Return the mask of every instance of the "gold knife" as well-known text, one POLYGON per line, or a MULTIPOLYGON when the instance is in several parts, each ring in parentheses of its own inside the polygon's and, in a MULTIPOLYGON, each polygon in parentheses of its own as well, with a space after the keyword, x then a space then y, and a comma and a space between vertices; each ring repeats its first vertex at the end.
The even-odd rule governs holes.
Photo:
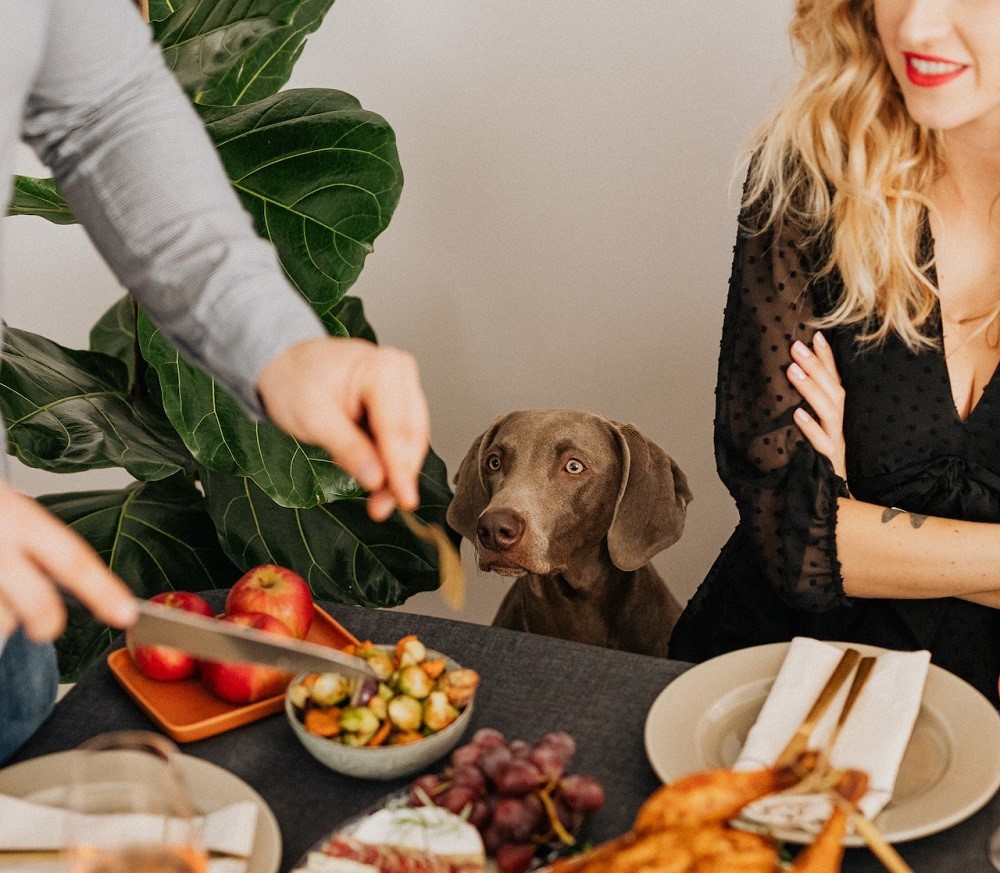
POLYGON ((852 648, 847 648, 801 724, 775 762, 775 767, 789 767, 806 748, 810 737, 817 724, 832 702, 840 688, 854 669, 860 658, 860 652, 852 648))

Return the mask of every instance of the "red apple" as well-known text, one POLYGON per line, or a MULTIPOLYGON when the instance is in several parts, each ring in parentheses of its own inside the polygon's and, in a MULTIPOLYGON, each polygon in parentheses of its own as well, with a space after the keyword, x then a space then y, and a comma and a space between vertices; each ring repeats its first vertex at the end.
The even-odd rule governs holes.
MULTIPOLYGON (((196 658, 180 650, 164 646, 134 644, 126 632, 126 644, 133 660, 142 674, 150 678, 162 681, 176 681, 188 678, 194 675, 197 669, 196 658)), ((170 591, 155 595, 149 600, 171 607, 205 616, 213 616, 213 609, 205 599, 194 593, 185 591, 170 591)))
MULTIPOLYGON (((221 662, 199 661, 199 669, 202 680, 208 689, 219 698, 232 703, 245 704, 279 693, 284 690, 293 675, 272 667, 240 662, 221 662)), ((292 633, 281 621, 267 614, 253 612, 223 616, 220 620, 292 638, 292 633)))
POLYGON ((305 580, 291 569, 273 564, 264 564, 248 570, 234 585, 228 594, 225 605, 226 615, 256 612, 270 615, 285 624, 295 637, 304 639, 312 623, 314 612, 311 590, 305 580))

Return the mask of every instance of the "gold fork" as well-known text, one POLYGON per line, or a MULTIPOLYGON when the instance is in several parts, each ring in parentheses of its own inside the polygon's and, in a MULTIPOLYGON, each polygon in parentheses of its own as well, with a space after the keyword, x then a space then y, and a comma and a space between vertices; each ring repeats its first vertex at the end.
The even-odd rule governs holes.
POLYGON ((410 511, 400 508, 399 512, 408 529, 417 537, 435 546, 438 552, 439 568, 439 583, 442 596, 446 603, 454 610, 461 610, 464 604, 465 576, 460 556, 447 534, 438 524, 426 522, 410 511))

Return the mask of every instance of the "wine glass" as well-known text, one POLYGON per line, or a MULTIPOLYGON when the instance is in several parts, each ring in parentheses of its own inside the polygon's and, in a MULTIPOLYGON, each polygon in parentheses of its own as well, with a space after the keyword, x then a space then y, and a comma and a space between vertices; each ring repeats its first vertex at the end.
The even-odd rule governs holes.
POLYGON ((65 839, 65 855, 68 873, 207 873, 207 855, 201 845, 200 821, 195 815, 177 762, 178 750, 169 740, 155 733, 143 731, 119 731, 98 736, 79 747, 73 759, 65 803, 68 812, 65 839))

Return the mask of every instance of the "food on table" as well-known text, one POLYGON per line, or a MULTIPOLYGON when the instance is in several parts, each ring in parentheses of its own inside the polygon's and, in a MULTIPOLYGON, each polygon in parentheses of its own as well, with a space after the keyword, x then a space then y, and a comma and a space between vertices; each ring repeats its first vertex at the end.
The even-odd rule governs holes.
MULTIPOLYGON (((573 858, 556 860, 551 867, 551 873, 627 873, 640 869, 646 873, 698 873, 735 871, 750 873, 838 873, 843 855, 842 840, 849 816, 836 804, 832 815, 812 845, 803 850, 788 868, 781 868, 775 839, 765 835, 736 830, 725 823, 748 803, 772 793, 797 786, 808 778, 806 767, 816 759, 805 755, 795 766, 740 772, 723 769, 691 774, 656 790, 639 810, 632 831, 573 858)), ((867 791, 867 776, 851 770, 834 773, 825 786, 851 804, 867 791)))
POLYGON ((426 774, 413 782, 409 790, 409 802, 416 808, 434 805, 465 816, 479 829, 488 855, 493 858, 500 873, 521 873, 530 867, 539 849, 554 844, 573 845, 587 817, 602 806, 605 798, 602 786, 589 776, 567 774, 567 770, 576 751, 576 742, 565 732, 550 732, 533 745, 518 739, 509 743, 499 731, 485 728, 478 730, 469 743, 454 750, 448 767, 440 774, 426 774))
POLYGON ((225 614, 264 613, 272 616, 282 622, 297 639, 305 639, 315 615, 312 594, 308 584, 299 574, 289 568, 274 564, 263 564, 248 570, 231 588, 225 603, 225 614))
MULTIPOLYGON (((202 682, 211 693, 225 701, 238 704, 247 704, 282 692, 292 678, 291 674, 266 665, 236 662, 217 662, 200 660, 198 666, 202 682)), ((236 624, 285 637, 293 637, 292 632, 282 622, 270 615, 262 613, 224 615, 220 621, 236 624)))
POLYGON ((313 873, 481 873, 485 866, 485 855, 482 841, 476 829, 461 817, 438 807, 409 808, 403 805, 380 810, 352 824, 342 832, 334 835, 319 850, 308 853, 305 869, 313 873))
MULTIPOLYGON (((171 647, 152 645, 141 645, 133 643, 130 634, 126 631, 126 643, 129 653, 140 672, 147 677, 161 681, 177 681, 194 676, 197 671, 197 661, 192 655, 171 647)), ((205 599, 194 593, 183 591, 170 591, 154 595, 150 601, 208 617, 213 616, 213 609, 205 599)))
POLYGON ((407 635, 392 646, 378 646, 367 640, 349 652, 366 660, 376 672, 377 678, 360 679, 335 673, 310 674, 290 688, 288 694, 297 716, 309 732, 349 746, 361 747, 412 743, 451 725, 471 702, 479 683, 478 672, 464 668, 447 669, 444 658, 429 652, 416 635, 407 635))

